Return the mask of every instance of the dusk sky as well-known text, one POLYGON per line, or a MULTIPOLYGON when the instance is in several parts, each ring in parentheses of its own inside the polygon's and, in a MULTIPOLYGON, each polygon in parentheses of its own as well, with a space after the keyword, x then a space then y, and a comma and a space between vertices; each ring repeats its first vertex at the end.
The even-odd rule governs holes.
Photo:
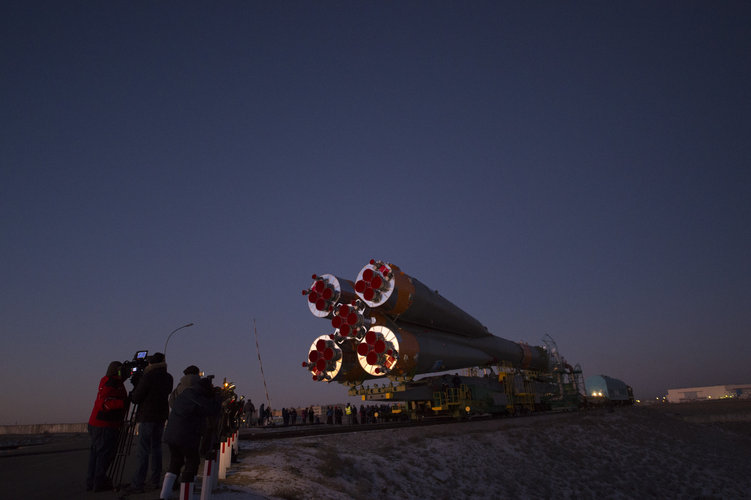
POLYGON ((394 263, 468 312, 501 338, 537 345, 549 333, 568 362, 581 364, 585 376, 605 374, 632 384, 637 399, 653 399, 676 387, 751 383, 751 2, 485 2, 481 1, 159 2, 8 2, 0 7, 0 230, 0 333, 2 341, 0 424, 86 422, 109 361, 130 359, 136 350, 162 351, 169 331, 193 321, 170 339, 166 360, 176 382, 187 364, 231 381, 258 405, 266 400, 252 327, 255 320, 272 408, 351 401, 344 385, 315 382, 301 365, 314 338, 332 332, 328 322, 312 316, 301 293, 314 273, 330 273, 352 280, 372 257, 394 263))

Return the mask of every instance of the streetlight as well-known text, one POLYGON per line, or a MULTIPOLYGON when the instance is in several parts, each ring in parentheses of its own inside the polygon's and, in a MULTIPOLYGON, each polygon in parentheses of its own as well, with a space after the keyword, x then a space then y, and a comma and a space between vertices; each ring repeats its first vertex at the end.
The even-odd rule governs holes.
POLYGON ((165 355, 165 359, 166 359, 167 345, 170 339, 173 334, 180 330, 194 325, 194 323, 191 323, 187 324, 177 328, 171 332, 168 336, 164 347, 163 354, 165 355))

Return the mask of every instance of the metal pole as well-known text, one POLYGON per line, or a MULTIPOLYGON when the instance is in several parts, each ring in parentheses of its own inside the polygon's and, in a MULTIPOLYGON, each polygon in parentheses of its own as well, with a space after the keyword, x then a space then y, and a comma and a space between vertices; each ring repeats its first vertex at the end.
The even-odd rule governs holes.
POLYGON ((163 353, 166 359, 167 345, 170 339, 173 334, 180 330, 194 325, 194 323, 190 323, 188 324, 187 324, 177 328, 170 333, 167 338, 164 348, 163 353))

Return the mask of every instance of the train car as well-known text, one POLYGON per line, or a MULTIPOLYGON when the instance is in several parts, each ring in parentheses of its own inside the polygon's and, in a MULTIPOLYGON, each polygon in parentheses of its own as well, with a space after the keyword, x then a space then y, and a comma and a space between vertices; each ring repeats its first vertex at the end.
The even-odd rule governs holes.
POLYGON ((605 375, 589 376, 585 381, 588 403, 595 406, 604 405, 617 405, 621 406, 634 404, 634 400, 632 388, 622 381, 605 375))

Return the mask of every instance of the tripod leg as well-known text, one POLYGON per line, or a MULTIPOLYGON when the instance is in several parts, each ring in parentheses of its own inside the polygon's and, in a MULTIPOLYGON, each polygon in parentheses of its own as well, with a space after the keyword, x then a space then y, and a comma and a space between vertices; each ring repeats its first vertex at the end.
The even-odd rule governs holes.
POLYGON ((113 485, 116 491, 122 487, 122 478, 127 458, 130 452, 135 432, 135 428, 136 424, 135 420, 137 405, 133 404, 130 408, 129 415, 121 427, 120 434, 118 440, 118 446, 115 459, 111 465, 108 474, 112 481, 113 485))

